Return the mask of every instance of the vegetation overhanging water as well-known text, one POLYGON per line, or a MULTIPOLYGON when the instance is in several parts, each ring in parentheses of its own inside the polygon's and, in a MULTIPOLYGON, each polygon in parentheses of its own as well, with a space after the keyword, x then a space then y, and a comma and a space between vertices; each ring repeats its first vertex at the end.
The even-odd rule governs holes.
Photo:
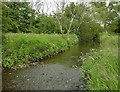
POLYGON ((52 90, 56 89, 56 90, 60 89, 67 90, 86 90, 84 89, 93 90, 117 90, 119 89, 118 85, 118 81, 119 77, 117 73, 118 73, 118 52, 119 48, 118 43, 118 39, 120 31, 120 16, 119 14, 120 2, 112 2, 108 1, 100 2, 66 2, 66 0, 63 0, 63 2, 54 2, 54 5, 51 5, 52 7, 55 6, 55 12, 53 9, 52 13, 48 3, 45 4, 41 1, 33 3, 34 2, 2 2, 2 30, 3 34, 2 35, 3 41, 1 41, 3 46, 2 47, 2 59, 3 59, 2 64, 5 69, 3 72, 3 89, 20 90, 31 90, 35 89, 39 90, 44 89, 44 90, 48 89, 52 90), (101 45, 99 49, 89 48, 88 41, 97 42, 101 45), (13 70, 6 70, 6 66, 8 68, 14 67, 14 69, 18 69, 13 66, 18 66, 23 69, 13 70), (84 45, 80 43, 80 49, 78 45, 74 46, 78 41, 78 37, 81 42, 87 43, 84 45), (36 65, 34 66, 29 66, 26 68, 22 68, 24 64, 26 67, 29 62, 31 64, 33 61, 32 65, 36 65), (44 60, 39 64, 34 62, 44 60), (89 49, 86 52, 87 46, 87 44, 89 49), (45 9, 48 9, 46 13, 45 9), (82 80, 84 76, 85 80, 82 80), (83 52, 85 52, 85 56, 83 52))
POLYGON ((94 44, 89 43, 89 45, 82 44, 80 45, 75 45, 73 46, 69 49, 63 53, 60 54, 48 59, 42 60, 42 62, 41 63, 37 63, 37 65, 28 67, 28 68, 19 69, 15 70, 4 70, 3 73, 3 90, 7 90, 14 89, 18 90, 21 89, 26 90, 33 89, 38 90, 47 89, 52 90, 56 89, 57 90, 61 89, 66 90, 72 89, 76 90, 85 90, 85 82, 83 78, 81 69, 82 61, 80 56, 89 52, 90 49, 95 48, 96 48, 94 44), (45 82, 44 83, 44 84, 41 83, 45 82), (18 83, 19 81, 19 85, 18 83), (54 88, 53 86, 54 84, 54 88))

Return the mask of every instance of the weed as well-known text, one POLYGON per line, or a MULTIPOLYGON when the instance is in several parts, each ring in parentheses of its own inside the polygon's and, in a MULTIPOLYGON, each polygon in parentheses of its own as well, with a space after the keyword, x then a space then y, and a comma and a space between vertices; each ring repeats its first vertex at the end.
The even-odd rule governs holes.
POLYGON ((68 43, 66 35, 50 34, 30 34, 26 33, 28 34, 18 33, 14 34, 13 33, 9 33, 5 34, 3 42, 3 63, 2 61, 3 67, 10 67, 17 64, 28 63, 34 61, 39 61, 44 58, 46 57, 50 57, 57 54, 58 53, 62 51, 66 51, 64 50, 68 49, 68 47, 73 45, 74 44, 78 41, 77 36, 73 34, 70 34, 70 40, 68 45, 68 43))
POLYGON ((118 36, 116 35, 112 35, 104 33, 102 34, 101 35, 101 48, 99 50, 91 51, 91 54, 90 52, 89 57, 87 56, 85 60, 84 59, 82 67, 83 71, 83 75, 88 74, 87 76, 89 80, 88 79, 87 86, 89 90, 118 90, 118 36))

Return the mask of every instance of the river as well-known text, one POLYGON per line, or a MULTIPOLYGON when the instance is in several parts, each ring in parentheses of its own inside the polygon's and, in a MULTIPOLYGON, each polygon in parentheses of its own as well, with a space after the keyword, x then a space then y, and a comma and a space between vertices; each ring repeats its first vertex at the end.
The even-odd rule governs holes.
POLYGON ((61 53, 53 57, 48 59, 42 60, 42 62, 38 63, 36 64, 38 65, 31 66, 27 68, 18 69, 16 70, 10 69, 6 69, 2 71, 2 86, 3 90, 86 90, 86 87, 85 82, 82 76, 81 65, 82 65, 81 58, 80 56, 83 54, 89 53, 90 49, 95 48, 97 47, 92 45, 91 45, 79 44, 81 45, 76 45, 72 47, 63 53, 61 53))

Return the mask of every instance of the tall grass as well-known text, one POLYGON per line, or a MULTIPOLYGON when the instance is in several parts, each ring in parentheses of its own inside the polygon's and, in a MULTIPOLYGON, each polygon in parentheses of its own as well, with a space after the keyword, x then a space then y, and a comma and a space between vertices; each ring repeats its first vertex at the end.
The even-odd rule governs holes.
POLYGON ((84 59, 82 67, 83 71, 83 76, 87 78, 87 88, 90 90, 118 90, 118 37, 117 35, 113 35, 104 33, 101 35, 100 42, 101 40, 101 45, 99 50, 92 49, 90 54, 85 56, 84 59))
POLYGON ((46 57, 50 57, 62 51, 64 51, 70 47, 71 45, 75 44, 78 40, 76 35, 72 34, 70 34, 70 41, 67 41, 67 37, 66 35, 50 34, 26 34, 18 33, 14 34, 12 33, 8 33, 10 34, 5 34, 4 38, 3 39, 3 63, 2 61, 3 67, 10 67, 14 65, 19 64, 26 63, 34 61, 39 61, 44 58, 46 57))

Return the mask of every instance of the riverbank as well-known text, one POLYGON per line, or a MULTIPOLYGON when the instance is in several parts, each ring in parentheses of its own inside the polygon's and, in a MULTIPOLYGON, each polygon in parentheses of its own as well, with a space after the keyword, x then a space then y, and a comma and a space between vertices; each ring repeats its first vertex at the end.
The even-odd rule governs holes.
POLYGON ((35 66, 33 65, 29 67, 20 69, 17 68, 17 70, 13 69, 7 69, 5 68, 2 73, 3 77, 2 82, 3 91, 6 90, 85 90, 86 88, 84 81, 82 77, 82 73, 81 68, 78 68, 81 66, 81 62, 78 60, 81 55, 81 52, 84 53, 88 52, 90 48, 94 48, 92 47, 94 46, 82 45, 77 44, 71 47, 71 48, 67 50, 63 53, 58 54, 53 57, 41 60, 43 61, 41 62, 35 62, 37 63, 35 66))
POLYGON ((101 46, 99 50, 93 49, 92 49, 90 53, 85 56, 84 55, 83 62, 82 68, 84 73, 84 77, 86 77, 87 81, 87 88, 90 90, 118 90, 118 36, 116 35, 104 33, 105 34, 102 34, 100 39, 101 43, 101 46))
POLYGON ((2 61, 3 67, 9 68, 15 65, 27 64, 28 63, 35 61, 40 61, 42 59, 54 56, 55 55, 66 50, 73 45, 78 42, 78 39, 76 35, 74 34, 70 34, 69 38, 69 42, 67 39, 67 35, 50 34, 31 34, 15 33, 17 34, 10 33, 6 33, 3 39, 3 63, 2 61))

